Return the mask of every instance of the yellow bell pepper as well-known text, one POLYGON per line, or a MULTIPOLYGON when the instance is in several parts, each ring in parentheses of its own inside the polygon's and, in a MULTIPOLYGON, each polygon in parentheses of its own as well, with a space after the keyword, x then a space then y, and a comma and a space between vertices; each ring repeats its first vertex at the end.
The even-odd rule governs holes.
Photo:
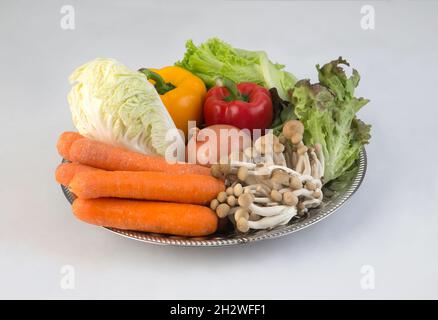
POLYGON ((185 69, 175 66, 170 66, 160 69, 140 69, 154 85, 161 98, 161 99, 171 116, 177 128, 183 131, 187 139, 188 121, 196 121, 196 125, 200 126, 202 119, 202 113, 203 103, 206 93, 206 87, 202 80, 185 69))

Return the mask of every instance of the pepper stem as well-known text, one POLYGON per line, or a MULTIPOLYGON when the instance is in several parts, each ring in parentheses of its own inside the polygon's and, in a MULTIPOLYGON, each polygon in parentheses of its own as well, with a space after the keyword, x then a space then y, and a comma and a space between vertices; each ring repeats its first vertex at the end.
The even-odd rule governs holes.
POLYGON ((176 88, 174 85, 169 82, 166 83, 162 77, 157 73, 150 70, 146 68, 142 68, 138 70, 146 75, 147 79, 149 79, 155 81, 155 87, 158 93, 161 95, 165 94, 167 92, 176 88))
POLYGON ((244 98, 238 90, 235 82, 227 78, 218 77, 215 81, 217 86, 221 87, 225 87, 228 91, 229 92, 229 96, 227 98, 228 101, 240 100, 244 101, 245 99, 244 98))

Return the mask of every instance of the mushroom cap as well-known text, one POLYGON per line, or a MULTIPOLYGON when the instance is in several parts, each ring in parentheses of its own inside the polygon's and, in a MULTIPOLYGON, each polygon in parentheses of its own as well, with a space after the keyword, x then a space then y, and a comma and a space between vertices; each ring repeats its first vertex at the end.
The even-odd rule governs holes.
POLYGON ((288 173, 282 170, 274 170, 270 179, 271 179, 272 182, 281 184, 285 186, 288 186, 290 182, 288 181, 290 180, 289 175, 288 173))
POLYGON ((304 127, 302 123, 298 120, 289 120, 283 125, 283 129, 282 132, 285 137, 289 139, 292 138, 293 135, 297 133, 301 135, 305 134, 304 133, 304 127))
POLYGON ((234 195, 229 195, 227 199, 227 203, 230 207, 234 207, 235 206, 237 201, 234 195))
POLYGON ((252 194, 250 193, 243 193, 243 194, 239 196, 238 201, 239 206, 243 207, 244 208, 248 208, 254 200, 252 194))
POLYGON ((225 202, 227 198, 227 195, 225 191, 221 191, 217 196, 217 200, 221 203, 225 202))
POLYGON ((219 165, 220 170, 224 175, 228 175, 231 171, 231 167, 230 164, 226 163, 222 163, 220 164, 219 165))
POLYGON ((308 149, 305 145, 301 145, 303 146, 298 147, 297 150, 298 155, 301 155, 305 154, 308 150, 308 149))
POLYGON ((212 210, 216 210, 216 209, 218 206, 219 205, 219 201, 217 199, 213 199, 210 203, 210 207, 212 210))
POLYGON ((299 200, 297 196, 292 192, 284 192, 283 195, 283 199, 282 199, 284 204, 288 205, 293 206, 297 205, 299 200))
POLYGON ((248 175, 248 168, 247 168, 243 166, 239 167, 239 168, 237 172, 237 176, 239 180, 244 181, 247 179, 248 175))
POLYGON ((295 145, 299 143, 303 140, 303 135, 299 133, 295 133, 295 135, 294 133, 290 139, 292 143, 293 144, 295 145))
POLYGON ((241 217, 240 219, 236 220, 236 226, 239 231, 245 233, 249 231, 249 225, 248 220, 241 217))
POLYGON ((282 194, 277 190, 273 189, 270 194, 270 198, 275 202, 281 202, 282 200, 282 194))
POLYGON ((218 178, 222 178, 223 176, 223 174, 221 170, 220 165, 216 164, 213 164, 211 167, 211 173, 213 177, 218 178))
POLYGON ((302 183, 298 176, 294 175, 293 174, 290 178, 289 185, 291 189, 296 190, 301 189, 302 187, 302 183))
POLYGON ((247 220, 249 219, 249 213, 247 209, 243 208, 240 208, 236 211, 234 216, 236 221, 237 221, 241 218, 243 218, 247 220))
POLYGON ((280 135, 276 138, 278 138, 278 142, 284 145, 285 144, 287 143, 288 139, 289 138, 285 137, 281 132, 280 135))
POLYGON ((316 184, 311 181, 307 181, 305 185, 305 188, 312 191, 316 190, 317 187, 316 184))
POLYGON ((227 216, 230 210, 230 209, 229 205, 225 203, 220 203, 216 209, 216 212, 218 216, 218 217, 223 218, 227 216))
POLYGON ((239 197, 243 192, 243 186, 239 183, 238 183, 234 186, 233 191, 234 196, 239 197))
POLYGON ((316 189, 313 193, 313 197, 316 198, 320 198, 322 194, 322 191, 320 189, 316 189))
POLYGON ((280 153, 284 151, 285 149, 285 148, 284 144, 277 142, 275 143, 274 144, 273 149, 275 153, 280 153))

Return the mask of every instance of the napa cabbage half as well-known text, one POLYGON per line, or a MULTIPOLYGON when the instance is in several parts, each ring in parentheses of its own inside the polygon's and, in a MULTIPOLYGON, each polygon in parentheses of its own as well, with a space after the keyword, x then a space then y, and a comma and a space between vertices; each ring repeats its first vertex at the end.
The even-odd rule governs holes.
MULTIPOLYGON (((153 154, 164 155, 170 143, 166 139, 166 135, 170 129, 175 130, 175 126, 169 114, 154 87, 142 73, 131 70, 114 59, 98 58, 87 63, 76 69, 69 78, 73 86, 68 96, 71 111, 74 124, 79 132, 86 137, 146 154, 153 154)), ((178 143, 183 144, 182 138, 178 143)))

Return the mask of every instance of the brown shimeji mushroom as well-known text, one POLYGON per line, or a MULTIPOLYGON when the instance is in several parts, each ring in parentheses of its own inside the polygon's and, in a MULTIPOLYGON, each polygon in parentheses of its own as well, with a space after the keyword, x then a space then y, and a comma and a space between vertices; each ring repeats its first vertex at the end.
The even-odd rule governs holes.
POLYGON ((304 127, 302 123, 298 120, 288 120, 283 126, 282 132, 283 134, 286 138, 291 140, 292 144, 297 144, 302 141, 304 132, 304 127))
POLYGON ((210 206, 221 218, 228 216, 239 231, 246 232, 252 229, 262 229, 271 228, 288 223, 297 213, 300 217, 309 210, 321 204, 323 195, 321 189, 324 170, 324 161, 321 145, 309 146, 304 145, 303 140, 304 128, 301 122, 297 120, 292 120, 285 123, 282 134, 278 137, 268 134, 257 139, 252 146, 246 149, 241 153, 229 156, 227 162, 212 166, 212 175, 219 178, 225 179, 226 190, 218 194, 216 199, 211 201, 210 206), (286 164, 292 164, 289 168, 286 164))

